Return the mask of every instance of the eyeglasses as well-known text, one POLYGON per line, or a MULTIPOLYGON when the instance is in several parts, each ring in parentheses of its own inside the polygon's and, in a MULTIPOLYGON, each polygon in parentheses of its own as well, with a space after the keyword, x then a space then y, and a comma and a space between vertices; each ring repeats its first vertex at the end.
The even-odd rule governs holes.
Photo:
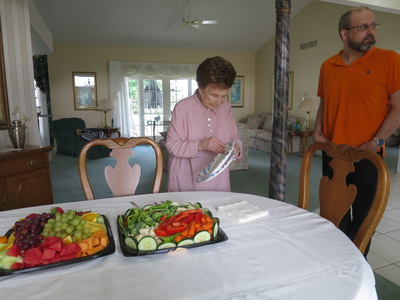
POLYGON ((351 29, 358 28, 356 29, 360 32, 364 32, 368 30, 370 27, 372 30, 376 30, 379 26, 381 24, 372 23, 374 24, 365 24, 357 26, 349 27, 350 28, 345 28, 345 30, 349 30, 351 29))

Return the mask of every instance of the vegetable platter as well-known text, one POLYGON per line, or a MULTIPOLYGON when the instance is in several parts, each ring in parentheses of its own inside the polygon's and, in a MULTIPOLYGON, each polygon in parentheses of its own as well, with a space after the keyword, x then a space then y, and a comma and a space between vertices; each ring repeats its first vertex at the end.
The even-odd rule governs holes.
POLYGON ((219 218, 213 217, 210 210, 202 207, 200 203, 187 203, 181 204, 177 202, 165 201, 164 203, 151 205, 146 205, 141 208, 132 208, 127 210, 124 215, 117 216, 118 233, 122 252, 125 256, 136 256, 163 253, 176 250, 178 248, 189 248, 208 245, 221 242, 229 239, 219 225, 219 218))
POLYGON ((92 259, 111 254, 115 252, 115 244, 109 222, 106 216, 91 211, 83 212, 72 210, 65 211, 59 207, 53 207, 49 212, 37 213, 33 213, 18 220, 13 224, 4 236, 0 236, 0 276, 13 275, 29 272, 59 267, 92 259))

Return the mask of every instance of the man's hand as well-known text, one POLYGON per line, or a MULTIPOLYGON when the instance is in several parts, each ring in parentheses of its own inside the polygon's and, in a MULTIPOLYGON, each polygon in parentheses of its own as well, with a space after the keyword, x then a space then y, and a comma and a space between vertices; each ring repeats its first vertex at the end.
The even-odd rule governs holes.
POLYGON ((323 134, 319 134, 316 132, 314 132, 313 137, 314 142, 321 142, 326 143, 330 141, 324 137, 323 134))
POLYGON ((374 152, 378 152, 380 148, 376 143, 375 140, 371 140, 367 142, 366 142, 362 144, 361 144, 359 148, 369 150, 374 152))
POLYGON ((222 153, 225 151, 226 147, 219 139, 213 136, 199 141, 198 146, 198 150, 203 151, 207 150, 210 151, 218 153, 222 153))

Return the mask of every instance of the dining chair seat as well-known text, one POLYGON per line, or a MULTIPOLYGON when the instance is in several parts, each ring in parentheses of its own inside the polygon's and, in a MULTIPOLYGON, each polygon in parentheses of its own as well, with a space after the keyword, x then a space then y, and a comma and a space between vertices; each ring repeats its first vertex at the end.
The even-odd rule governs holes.
POLYGON ((308 209, 309 198, 310 174, 310 169, 313 157, 316 151, 320 150, 326 153, 327 156, 332 158, 329 165, 333 170, 333 175, 330 179, 328 176, 322 176, 319 185, 319 193, 320 215, 330 221, 338 227, 345 214, 351 209, 357 193, 357 189, 355 185, 346 183, 349 174, 355 172, 355 164, 363 160, 368 160, 376 167, 377 173, 376 189, 371 206, 354 237, 353 242, 363 254, 383 215, 387 204, 390 188, 390 179, 388 167, 380 155, 371 151, 353 147, 346 145, 337 145, 333 143, 324 143, 318 142, 310 145, 304 154, 302 161, 300 173, 299 200, 297 205, 301 208, 308 209))
POLYGON ((106 166, 104 172, 107 183, 114 197, 134 195, 140 179, 141 173, 141 168, 139 164, 129 165, 129 159, 135 154, 134 149, 137 145, 146 144, 151 145, 155 153, 156 161, 156 165, 152 190, 153 193, 158 193, 161 187, 163 174, 163 158, 161 150, 158 144, 153 140, 147 137, 133 137, 129 138, 121 137, 111 139, 94 139, 87 143, 82 149, 79 155, 78 162, 78 168, 82 187, 87 200, 91 200, 95 199, 93 190, 89 179, 86 162, 89 149, 95 146, 104 146, 111 149, 110 156, 116 159, 115 168, 110 165, 106 166))

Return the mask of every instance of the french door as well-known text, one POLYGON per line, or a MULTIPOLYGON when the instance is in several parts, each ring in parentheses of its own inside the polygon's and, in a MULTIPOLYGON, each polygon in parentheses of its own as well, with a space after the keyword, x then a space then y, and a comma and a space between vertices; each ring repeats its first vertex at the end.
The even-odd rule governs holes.
POLYGON ((156 137, 159 136, 159 132, 166 130, 168 126, 165 121, 169 121, 173 110, 177 102, 186 97, 193 94, 197 87, 197 82, 192 79, 150 79, 146 78, 140 79, 134 79, 128 78, 129 105, 131 126, 130 130, 131 136, 146 136, 153 137, 154 133, 156 137))

